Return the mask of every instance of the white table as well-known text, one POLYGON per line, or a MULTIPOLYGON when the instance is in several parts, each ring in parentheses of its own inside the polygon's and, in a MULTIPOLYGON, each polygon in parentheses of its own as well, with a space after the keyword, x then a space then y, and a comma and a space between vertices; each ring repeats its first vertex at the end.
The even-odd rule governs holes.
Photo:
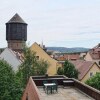
POLYGON ((54 88, 51 88, 57 84, 54 83, 46 83, 44 84, 45 90, 45 92, 46 90, 48 95, 48 91, 50 88, 51 94, 53 90, 52 89, 54 88))
POLYGON ((57 84, 54 83, 45 83, 44 85, 45 87, 49 86, 53 86, 57 84))

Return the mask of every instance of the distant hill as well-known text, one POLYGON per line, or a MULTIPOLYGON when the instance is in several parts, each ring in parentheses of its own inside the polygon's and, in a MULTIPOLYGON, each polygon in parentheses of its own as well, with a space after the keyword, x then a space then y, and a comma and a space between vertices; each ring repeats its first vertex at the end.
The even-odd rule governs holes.
POLYGON ((90 49, 89 48, 77 47, 72 48, 60 47, 46 47, 48 51, 49 50, 58 51, 62 53, 73 53, 82 52, 86 52, 90 49))

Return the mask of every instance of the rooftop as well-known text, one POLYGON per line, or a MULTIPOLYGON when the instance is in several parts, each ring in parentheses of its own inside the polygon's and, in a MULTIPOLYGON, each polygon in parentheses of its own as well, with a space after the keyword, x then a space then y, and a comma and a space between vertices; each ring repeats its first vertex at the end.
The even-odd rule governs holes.
POLYGON ((90 50, 89 51, 90 56, 91 54, 92 59, 97 60, 99 60, 100 58, 100 42, 99 44, 90 50))
POLYGON ((36 76, 30 77, 29 81, 23 95, 22 100, 28 100, 29 97, 30 99, 31 100, 100 100, 100 91, 97 90, 87 85, 82 83, 77 80, 70 78, 64 77, 66 76, 62 76, 58 75, 60 76, 36 76), (49 84, 53 82, 55 80, 56 80, 58 84, 57 87, 58 85, 57 91, 55 90, 54 89, 51 93, 51 87, 50 90, 49 89, 47 93, 47 87, 46 90, 43 88, 43 81, 47 81, 49 84))
POLYGON ((43 91, 43 87, 38 87, 40 98, 40 100, 95 100, 89 96, 76 88, 72 87, 68 87, 66 88, 60 87, 58 88, 58 92, 53 94, 46 94, 44 90, 43 91))
MULTIPOLYGON (((75 68, 78 69, 79 73, 78 79, 80 80, 83 79, 83 78, 93 65, 95 63, 96 64, 95 62, 91 61, 78 60, 76 61, 71 61, 72 64, 74 64, 75 68)), ((97 66, 98 66, 99 65, 97 65, 97 66)))

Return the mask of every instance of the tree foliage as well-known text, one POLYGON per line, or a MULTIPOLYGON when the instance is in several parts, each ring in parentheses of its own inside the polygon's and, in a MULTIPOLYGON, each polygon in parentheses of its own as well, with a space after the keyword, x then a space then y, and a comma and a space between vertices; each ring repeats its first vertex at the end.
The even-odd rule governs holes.
POLYGON ((79 73, 77 69, 75 69, 75 66, 67 60, 66 62, 65 60, 64 66, 63 64, 62 68, 58 68, 57 73, 61 75, 62 74, 70 78, 76 78, 77 80, 78 76, 79 73))
POLYGON ((48 66, 49 66, 49 63, 46 61, 42 59, 40 60, 38 60, 37 63, 36 67, 32 69, 34 69, 34 75, 42 75, 46 74, 48 66), (36 69, 35 70, 35 68, 36 68, 36 69))
POLYGON ((100 72, 97 73, 86 81, 85 83, 88 85, 97 89, 100 90, 100 72))
POLYGON ((21 98, 22 90, 21 89, 20 82, 16 80, 16 76, 12 68, 6 61, 2 60, 0 60, 0 100, 20 100, 21 98))
POLYGON ((47 67, 48 69, 49 64, 48 62, 43 60, 44 59, 39 60, 37 59, 36 54, 36 53, 31 51, 30 48, 26 47, 25 46, 24 53, 24 60, 22 64, 21 65, 20 67, 19 65, 19 70, 15 73, 12 68, 6 61, 2 60, 0 60, 0 100, 20 100, 22 95, 22 93, 27 83, 30 76, 37 75, 44 75, 47 71, 47 67))
POLYGON ((37 59, 36 54, 35 52, 30 50, 30 48, 26 47, 24 49, 24 61, 19 68, 18 73, 17 71, 17 75, 21 78, 22 82, 22 85, 24 88, 27 83, 30 76, 37 75, 44 75, 47 71, 47 67, 48 69, 49 63, 48 62, 43 60, 44 59, 39 60, 37 59))
POLYGON ((28 47, 25 47, 24 50, 23 54, 24 56, 24 60, 22 64, 21 65, 20 67, 19 65, 19 69, 17 73, 17 77, 18 75, 19 77, 22 81, 22 84, 26 84, 30 76, 33 75, 34 71, 32 68, 34 65, 35 67, 36 61, 35 53, 30 51, 28 47))
POLYGON ((62 67, 59 67, 57 71, 58 76, 59 75, 62 75, 64 72, 62 67))

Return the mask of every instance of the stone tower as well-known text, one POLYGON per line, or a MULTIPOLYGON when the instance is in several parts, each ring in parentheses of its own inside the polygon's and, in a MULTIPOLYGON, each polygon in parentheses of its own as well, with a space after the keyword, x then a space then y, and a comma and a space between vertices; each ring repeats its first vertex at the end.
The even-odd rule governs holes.
POLYGON ((23 48, 23 47, 25 44, 27 40, 27 23, 25 23, 23 19, 17 14, 15 14, 6 24, 6 39, 8 43, 8 48, 10 48, 15 51, 19 51, 22 52, 23 48))

